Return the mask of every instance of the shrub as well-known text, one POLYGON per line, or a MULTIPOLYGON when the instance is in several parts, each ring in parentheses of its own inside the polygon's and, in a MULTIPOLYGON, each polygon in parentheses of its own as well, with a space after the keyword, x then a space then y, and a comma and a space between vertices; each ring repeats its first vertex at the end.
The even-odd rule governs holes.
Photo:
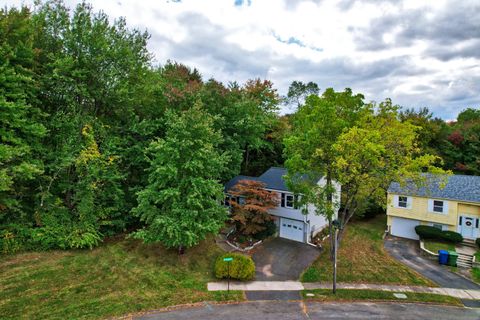
POLYGON ((456 232, 452 231, 442 231, 441 234, 441 238, 446 241, 454 243, 459 243, 463 241, 463 236, 460 234, 456 232))
POLYGON ((420 238, 425 239, 440 239, 441 237, 442 230, 439 229, 431 226, 421 225, 415 227, 415 231, 419 236, 420 238))
POLYGON ((475 242, 478 247, 480 248, 480 238, 477 238, 475 242))
POLYGON ((244 281, 254 279, 255 275, 255 265, 251 257, 237 253, 227 253, 220 256, 216 259, 215 266, 215 276, 220 279, 223 278, 228 278, 230 273, 230 278, 244 281), (228 262, 222 261, 227 257, 232 257, 234 261, 228 262))
POLYGON ((420 238, 425 239, 440 240, 455 243, 459 243, 463 241, 462 235, 456 232, 452 231, 443 231, 439 229, 432 226, 420 225, 415 227, 416 232, 420 238))
POLYGON ((266 239, 276 233, 276 224, 272 221, 268 221, 264 224, 265 228, 265 229, 253 235, 255 239, 260 240, 266 239))

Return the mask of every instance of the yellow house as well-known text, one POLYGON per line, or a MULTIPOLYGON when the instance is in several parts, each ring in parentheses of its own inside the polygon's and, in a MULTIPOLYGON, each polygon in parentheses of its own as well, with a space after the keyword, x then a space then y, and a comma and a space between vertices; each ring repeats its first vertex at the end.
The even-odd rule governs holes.
POLYGON ((473 240, 480 237, 480 176, 450 175, 443 189, 439 187, 439 179, 431 178, 428 187, 420 187, 410 184, 403 186, 395 182, 391 184, 388 190, 387 225, 390 235, 412 239, 419 239, 414 229, 418 225, 429 225, 444 230, 456 231, 461 234, 464 238, 473 240))

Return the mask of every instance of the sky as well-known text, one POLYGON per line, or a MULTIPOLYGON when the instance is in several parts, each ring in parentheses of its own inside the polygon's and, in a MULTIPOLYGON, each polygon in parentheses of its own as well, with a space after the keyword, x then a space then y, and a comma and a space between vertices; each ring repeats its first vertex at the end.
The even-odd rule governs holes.
MULTIPOLYGON (((437 0, 426 1, 414 0, 338 0, 295 1, 291 0, 111 0, 91 0, 94 10, 102 10, 113 19, 125 16, 129 27, 148 31, 151 35, 149 48, 158 64, 163 64, 169 59, 197 68, 206 80, 212 77, 222 82, 236 81, 242 83, 249 79, 258 78, 271 80, 280 94, 285 95, 291 81, 316 82, 322 91, 332 86, 336 91, 349 87, 356 93, 363 93, 368 101, 382 102, 385 98, 391 98, 393 102, 406 108, 428 107, 437 116, 446 120, 455 119, 459 112, 468 107, 480 108, 480 0, 459 0, 455 1, 437 0)), ((67 6, 74 7, 78 1, 66 0, 67 6)), ((23 3, 21 1, 5 0, 8 5, 23 3)), ((293 111, 284 108, 283 112, 293 111)), ((28 5, 31 1, 22 1, 28 5)))

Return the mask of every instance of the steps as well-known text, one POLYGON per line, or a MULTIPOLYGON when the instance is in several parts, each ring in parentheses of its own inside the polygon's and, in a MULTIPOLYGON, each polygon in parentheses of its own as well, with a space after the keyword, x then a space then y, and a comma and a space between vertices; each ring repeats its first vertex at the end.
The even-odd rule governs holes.
POLYGON ((468 239, 465 238, 461 244, 465 246, 471 247, 477 249, 477 247, 474 240, 468 239))
POLYGON ((458 253, 457 264, 458 267, 468 268, 472 268, 473 256, 471 255, 466 254, 462 253, 458 253))

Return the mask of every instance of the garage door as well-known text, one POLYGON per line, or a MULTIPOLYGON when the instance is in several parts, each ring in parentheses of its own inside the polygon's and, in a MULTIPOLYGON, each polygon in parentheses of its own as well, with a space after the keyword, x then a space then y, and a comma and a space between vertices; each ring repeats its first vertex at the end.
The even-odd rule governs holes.
POLYGON ((283 218, 281 218, 280 225, 280 237, 290 239, 296 241, 304 242, 304 223, 300 221, 283 218))
POLYGON ((415 227, 421 223, 417 220, 401 218, 397 217, 393 217, 392 219, 391 232, 392 235, 400 237, 418 240, 419 238, 415 231, 415 227))

